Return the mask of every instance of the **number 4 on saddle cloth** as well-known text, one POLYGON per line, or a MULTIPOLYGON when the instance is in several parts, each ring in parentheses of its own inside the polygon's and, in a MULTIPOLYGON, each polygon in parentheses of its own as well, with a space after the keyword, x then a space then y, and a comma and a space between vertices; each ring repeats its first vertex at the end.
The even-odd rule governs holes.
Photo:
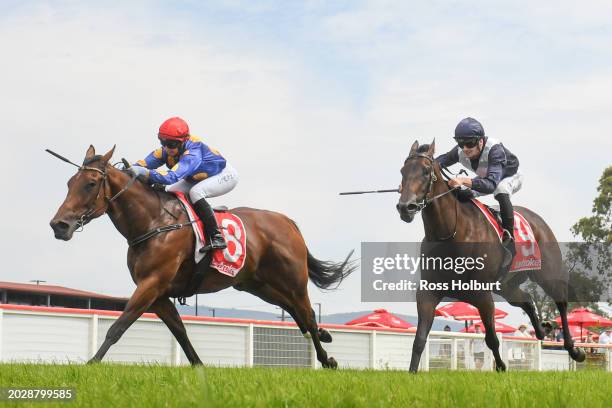
MULTIPOLYGON (((522 215, 515 211, 514 214, 514 235, 517 252, 510 267, 509 272, 516 272, 528 270, 541 270, 541 254, 539 246, 536 240, 532 229, 529 223, 522 215)), ((503 230, 502 229, 498 211, 482 203, 476 199, 470 200, 480 209, 497 233, 501 243, 503 230)))
MULTIPOLYGON (((228 247, 223 250, 214 250, 211 259, 210 266, 216 269, 221 273, 233 277, 237 275, 244 265, 246 257, 246 231, 240 218, 230 212, 224 211, 214 211, 217 221, 228 247)), ((200 249, 205 247, 206 240, 202 223, 188 200, 182 192, 173 192, 185 208, 191 221, 196 239, 195 252, 195 260, 198 264, 208 253, 201 253, 200 249)))

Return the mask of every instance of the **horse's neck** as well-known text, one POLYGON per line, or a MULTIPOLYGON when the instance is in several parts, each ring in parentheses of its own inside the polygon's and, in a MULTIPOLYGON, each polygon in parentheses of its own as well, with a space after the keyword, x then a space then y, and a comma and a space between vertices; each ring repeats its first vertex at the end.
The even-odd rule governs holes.
MULTIPOLYGON (((423 211, 423 216, 426 238, 430 240, 435 240, 445 238, 451 238, 456 230, 462 210, 460 203, 458 203, 456 198, 451 192, 432 201, 423 211)), ((436 196, 449 191, 449 187, 443 179, 437 164, 434 170, 437 180, 433 183, 431 196, 436 196)))
MULTIPOLYGON (((128 241, 149 231, 156 226, 156 221, 160 216, 161 211, 159 198, 152 189, 145 187, 142 183, 135 181, 128 189, 120 194, 113 203, 111 203, 107 212, 113 223, 117 229, 128 241)), ((111 191, 109 197, 112 197, 120 192, 130 182, 130 178, 127 174, 115 169, 111 169, 108 174, 108 182, 111 191)))

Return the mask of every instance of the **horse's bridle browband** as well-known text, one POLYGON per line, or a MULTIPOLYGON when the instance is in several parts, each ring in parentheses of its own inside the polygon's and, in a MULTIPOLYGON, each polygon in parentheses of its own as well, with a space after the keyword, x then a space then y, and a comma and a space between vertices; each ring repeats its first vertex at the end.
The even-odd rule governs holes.
MULTIPOLYGON (((460 188, 461 187, 454 187, 443 193, 434 196, 428 199, 428 196, 432 189, 433 185, 438 179, 434 170, 434 159, 428 155, 423 153, 416 153, 411 155, 406 159, 404 165, 409 160, 419 158, 425 158, 431 163, 430 180, 426 191, 421 201, 416 203, 416 209, 414 212, 419 212, 429 205, 433 201, 446 195, 460 188)), ((455 238, 458 219, 458 200, 455 200, 455 226, 452 234, 444 238, 438 238, 437 240, 443 241, 455 238)), ((451 178, 447 176, 447 178, 451 178)))

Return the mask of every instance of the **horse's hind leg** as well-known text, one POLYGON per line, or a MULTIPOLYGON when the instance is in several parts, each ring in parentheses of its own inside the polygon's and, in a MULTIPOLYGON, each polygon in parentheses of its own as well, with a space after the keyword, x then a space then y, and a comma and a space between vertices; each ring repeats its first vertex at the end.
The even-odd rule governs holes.
POLYGON ((481 320, 485 328, 485 342, 489 348, 493 353, 495 361, 495 369, 498 371, 505 371, 506 367, 501 357, 499 350, 499 340, 495 332, 495 325, 494 314, 495 308, 491 293, 485 293, 477 299, 472 300, 471 303, 478 308, 481 318, 481 320))
POLYGON ((197 354, 188 337, 185 327, 175 306, 168 298, 163 297, 156 300, 150 308, 154 312, 158 315, 160 319, 164 322, 181 346, 187 357, 192 365, 201 365, 202 362, 197 354))
POLYGON ((564 339, 564 349, 568 351, 569 354, 572 359, 578 362, 582 362, 586 359, 586 355, 582 349, 574 347, 574 343, 569 329, 567 318, 567 302, 563 301, 564 302, 555 302, 559 311, 562 322, 563 335, 564 339))
POLYGON ((564 342, 564 349, 567 350, 572 359, 578 362, 582 362, 585 360, 586 356, 583 350, 575 347, 569 328, 567 317, 567 298, 568 286, 567 281, 559 280, 542 280, 539 284, 544 290, 555 302, 559 311, 562 322, 562 326, 564 342))
POLYGON ((265 283, 257 283, 259 284, 243 285, 240 289, 248 292, 271 304, 278 306, 285 310, 291 316, 298 326, 304 336, 308 331, 304 323, 298 318, 290 300, 281 292, 270 285, 265 283))
POLYGON ((498 293, 507 300, 510 305, 521 308, 528 316, 535 331, 535 336, 542 341, 547 333, 543 327, 537 315, 535 306, 532 298, 530 294, 522 290, 520 287, 516 286, 516 282, 512 282, 512 281, 502 287, 502 291, 498 293))
MULTIPOLYGON (((315 348, 317 354, 317 358, 321 363, 324 368, 337 368, 337 362, 332 357, 328 358, 326 352, 321 345, 320 338, 320 333, 317 327, 316 320, 307 295, 301 298, 291 300, 282 292, 267 284, 263 284, 258 285, 244 286, 242 289, 257 296, 267 302, 281 307, 290 314, 300 329, 303 335, 309 335, 315 348)), ((324 330, 322 336, 327 334, 331 340, 331 336, 324 330)))
POLYGON ((328 357, 327 352, 322 348, 320 335, 321 336, 329 335, 329 339, 331 340, 331 336, 325 331, 319 331, 315 317, 307 292, 305 290, 302 294, 297 296, 293 304, 296 314, 297 319, 303 322, 310 335, 315 348, 318 361, 321 363, 323 368, 337 368, 337 361, 332 357, 328 357))

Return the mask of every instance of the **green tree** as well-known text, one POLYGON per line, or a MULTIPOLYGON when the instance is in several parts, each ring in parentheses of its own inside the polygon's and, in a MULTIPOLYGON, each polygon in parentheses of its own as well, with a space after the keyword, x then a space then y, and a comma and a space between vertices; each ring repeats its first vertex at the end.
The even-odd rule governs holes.
MULTIPOLYGON (((612 181, 612 166, 606 168, 599 181, 598 196, 594 199, 591 216, 582 218, 571 227, 572 234, 583 242, 569 243, 564 258, 564 263, 569 272, 570 299, 569 310, 578 307, 587 307, 599 314, 607 315, 599 306, 598 300, 604 300, 611 301, 612 273, 612 181)), ((529 281, 522 286, 532 296, 538 314, 542 320, 552 320, 557 314, 556 306, 550 297, 546 296, 538 285, 529 281)))
POLYGON ((603 286, 607 291, 607 302, 611 301, 611 294, 609 289, 612 283, 612 170, 612 166, 606 168, 600 179, 597 190, 599 194, 593 202, 592 213, 591 217, 583 217, 570 229, 575 236, 580 238, 589 245, 575 245, 571 253, 571 258, 577 265, 596 272, 599 279, 603 286))

